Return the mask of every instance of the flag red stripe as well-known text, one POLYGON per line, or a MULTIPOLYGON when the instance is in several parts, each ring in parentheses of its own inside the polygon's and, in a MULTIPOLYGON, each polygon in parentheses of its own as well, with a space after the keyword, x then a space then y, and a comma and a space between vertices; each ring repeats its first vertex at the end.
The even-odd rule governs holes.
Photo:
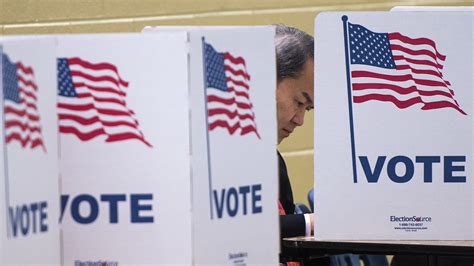
POLYGON ((93 100, 97 102, 110 103, 115 103, 125 107, 125 102, 121 100, 114 98, 109 98, 97 97, 93 95, 90 93, 78 93, 77 96, 79 98, 90 98, 95 99, 93 100))
POLYGON ((456 110, 465 115, 467 114, 456 105, 452 103, 447 101, 429 102, 427 103, 422 101, 421 97, 416 97, 403 101, 399 100, 395 97, 391 95, 369 94, 370 95, 358 96, 354 96, 354 103, 361 103, 372 100, 380 101, 391 102, 397 106, 398 108, 403 109, 411 106, 415 104, 421 103, 425 105, 420 109, 427 110, 443 108, 452 108, 456 110))
POLYGON ((123 133, 111 135, 110 134, 106 140, 106 142, 113 142, 126 140, 131 139, 135 139, 139 140, 149 147, 152 147, 152 145, 145 140, 142 136, 139 136, 135 134, 127 132, 128 133, 123 133))
POLYGON ((404 87, 399 86, 391 84, 383 83, 363 83, 359 84, 354 82, 353 86, 353 90, 357 90, 376 89, 388 89, 396 92, 403 95, 412 93, 417 91, 416 86, 404 87))
POLYGON ((421 109, 426 110, 436 109, 443 108, 453 108, 465 115, 467 115, 464 111, 457 106, 457 105, 447 101, 440 101, 436 102, 433 102, 425 103, 425 107, 424 105, 421 109))
POLYGON ((247 83, 241 81, 235 80, 229 77, 226 77, 226 81, 229 82, 231 82, 238 86, 240 86, 246 88, 248 91, 249 89, 249 87, 247 83))
POLYGON ((243 76, 245 79, 250 80, 250 77, 247 72, 244 71, 240 69, 239 70, 235 70, 231 67, 227 65, 224 66, 224 67, 226 71, 230 72, 232 75, 239 76, 243 76))
POLYGON ((44 150, 46 151, 46 149, 42 140, 40 139, 35 139, 31 141, 31 148, 33 149, 39 146, 41 146, 43 149, 44 150))
POLYGON ((226 59, 230 61, 232 63, 236 65, 242 64, 240 65, 246 66, 245 61, 242 57, 235 57, 229 53, 227 52, 225 52, 224 55, 224 59, 226 59))
POLYGON ((132 118, 135 122, 136 120, 130 115, 133 115, 129 112, 118 110, 112 109, 100 108, 96 108, 98 112, 105 115, 118 116, 126 116, 132 118))
POLYGON ((31 75, 35 74, 33 72, 33 71, 32 67, 29 67, 22 64, 24 63, 18 62, 16 64, 17 68, 19 68, 23 73, 31 75))
POLYGON ((79 88, 84 87, 94 91, 99 92, 111 93, 119 95, 125 97, 126 95, 126 93, 120 90, 108 87, 101 87, 95 86, 81 82, 75 82, 73 84, 75 88, 79 88))
POLYGON ((444 91, 438 90, 429 91, 419 90, 419 94, 423 96, 444 96, 452 99, 455 100, 453 96, 449 93, 444 91))
POLYGON ((422 90, 418 90, 416 86, 411 86, 406 88, 391 84, 379 83, 366 83, 360 84, 354 83, 353 86, 353 90, 357 91, 357 90, 380 89, 388 89, 403 95, 409 94, 415 92, 416 92, 423 96, 435 96, 437 95, 446 97, 450 98, 454 100, 453 96, 449 93, 444 91, 438 90, 428 91, 422 90))
POLYGON ((354 78, 362 78, 366 77, 371 78, 376 78, 388 80, 393 81, 408 81, 412 80, 413 81, 417 84, 429 86, 436 86, 447 87, 447 85, 443 82, 435 81, 431 80, 419 79, 414 78, 411 74, 399 75, 391 75, 376 73, 368 71, 352 71, 350 75, 354 78))
POLYGON ((446 56, 441 54, 436 48, 436 45, 434 41, 430 39, 426 38, 420 38, 414 39, 401 34, 397 32, 393 32, 395 33, 388 33, 389 39, 396 39, 402 41, 402 42, 414 45, 428 45, 432 47, 436 52, 436 56, 442 60, 444 61, 446 57, 446 56))
POLYGON ((214 95, 208 95, 208 102, 217 102, 222 103, 228 105, 236 104, 237 106, 238 107, 242 109, 251 109, 252 107, 252 106, 248 104, 242 103, 236 101, 235 98, 228 99, 224 99, 216 96, 214 95))
POLYGON ((62 126, 60 125, 59 129, 60 133, 71 134, 73 134, 79 138, 80 140, 85 141, 92 139, 100 135, 104 135, 106 134, 103 128, 96 129, 90 132, 84 133, 78 130, 77 128, 68 126, 62 126))
POLYGON ((212 130, 218 127, 224 128, 228 130, 229 134, 232 135, 237 129, 242 128, 242 130, 241 135, 243 135, 247 134, 251 132, 255 132, 256 135, 260 138, 260 137, 255 127, 251 125, 249 125, 243 128, 241 126, 239 122, 231 126, 227 121, 221 120, 217 120, 209 124, 209 130, 212 130), (243 129, 245 129, 245 133, 244 134, 243 129))
POLYGON ((419 79, 413 79, 415 82, 417 84, 429 86, 437 86, 448 87, 446 86, 448 85, 443 82, 435 81, 431 80, 419 79))
POLYGON ((112 127, 117 126, 127 126, 138 130, 139 129, 138 126, 139 126, 137 121, 135 120, 136 123, 137 124, 126 121, 102 121, 102 124, 106 126, 112 127))
POLYGON ((249 133, 253 132, 257 135, 258 139, 262 139, 261 138, 256 128, 252 125, 250 125, 243 127, 241 130, 241 135, 245 135, 249 133))
POLYGON ((73 111, 83 111, 94 110, 95 108, 95 106, 91 103, 87 104, 83 104, 77 105, 67 104, 59 102, 58 104, 58 108, 62 108, 67 109, 73 111))
POLYGON ((92 76, 92 75, 75 70, 71 70, 71 75, 84 78, 90 81, 97 82, 101 82, 105 81, 113 83, 118 87, 120 86, 119 81, 118 81, 114 78, 110 76, 92 76))
POLYGON ((23 100, 22 100, 27 107, 36 111, 37 111, 37 109, 36 104, 27 102, 23 100))
POLYGON ((81 111, 96 110, 100 113, 105 115, 118 116, 127 116, 131 117, 129 112, 122 111, 113 109, 101 108, 97 108, 93 103, 75 105, 62 103, 58 103, 58 107, 74 111, 81 111))
POLYGON ((102 124, 105 126, 111 126, 109 127, 118 126, 126 126, 138 129, 138 125, 127 121, 102 121, 96 116, 90 118, 86 118, 79 116, 67 114, 59 114, 59 119, 62 120, 70 120, 78 123, 85 126, 100 122, 102 124))
POLYGON ((237 110, 233 111, 227 110, 229 109, 217 108, 211 108, 213 109, 209 109, 208 112, 209 116, 218 115, 224 114, 225 115, 231 119, 232 119, 238 116, 240 120, 250 119, 250 120, 254 121, 254 115, 246 114, 239 114, 237 110))
POLYGON ((422 49, 420 50, 413 50, 403 46, 392 44, 390 46, 392 50, 402 51, 403 52, 407 54, 415 56, 424 55, 428 56, 432 58, 433 58, 434 62, 439 63, 435 54, 431 51, 422 49))
MULTIPOLYGON (((69 65, 79 65, 85 68, 95 70, 110 70, 114 72, 117 75, 118 81, 122 86, 127 87, 128 87, 129 82, 122 80, 118 72, 118 69, 114 65, 107 63, 95 63, 95 64, 85 60, 75 57, 71 58, 68 58, 68 61, 69 65)), ((71 73, 72 75, 72 70, 71 73)))
POLYGON ((17 76, 18 81, 21 81, 24 85, 32 88, 36 91, 38 90, 38 88, 36 84, 35 85, 34 81, 24 79, 24 78, 18 75, 17 76))
POLYGON ((448 85, 443 82, 435 81, 432 80, 418 79, 413 78, 413 76, 409 74, 403 75, 397 75, 399 76, 391 75, 381 74, 368 71, 352 71, 352 77, 357 78, 365 77, 374 78, 384 79, 392 81, 409 81, 411 80, 420 85, 445 87, 450 91, 452 95, 454 95, 454 91, 448 87, 446 86, 448 85))
POLYGON ((395 97, 391 95, 373 94, 367 94, 369 95, 358 96, 354 96, 353 99, 355 103, 362 103, 364 102, 373 100, 378 101, 390 102, 394 104, 399 108, 404 109, 418 103, 423 103, 421 97, 417 96, 404 101, 400 100, 395 97))
POLYGON ((412 75, 408 74, 402 75, 391 75, 376 73, 368 71, 358 71, 356 70, 351 72, 352 79, 353 78, 366 78, 364 77, 375 78, 384 79, 392 81, 404 81, 413 80, 413 79, 412 75))
MULTIPOLYGON (((139 122, 128 112, 120 111, 112 109, 98 108, 91 104, 74 105, 70 104, 58 103, 58 108, 62 108, 73 111, 82 111, 95 110, 99 113, 104 115, 117 116, 124 116, 128 117, 134 121, 137 127, 138 125, 139 127, 139 122)), ((100 121, 105 125, 106 125, 107 121, 100 121)))
POLYGON ((19 133, 15 132, 6 136, 6 143, 10 143, 11 141, 15 140, 19 142, 23 148, 27 146, 28 143, 36 143, 34 144, 36 145, 31 147, 33 148, 39 145, 43 146, 44 149, 44 147, 43 143, 41 139, 42 138, 38 138, 32 139, 28 134, 24 139, 19 133))
POLYGON ((82 125, 86 125, 85 126, 93 124, 99 122, 101 122, 99 118, 96 116, 94 116, 90 118, 85 118, 80 116, 68 114, 63 114, 59 113, 58 116, 59 120, 71 120, 76 122, 82 125))
POLYGON ((37 132, 41 133, 41 128, 38 126, 30 126, 29 123, 22 123, 21 121, 17 120, 8 120, 10 121, 5 121, 5 128, 20 128, 22 131, 37 132))
POLYGON ((438 69, 443 69, 443 65, 434 63, 434 62, 427 60, 421 60, 408 58, 402 55, 394 55, 393 58, 395 61, 400 60, 404 60, 409 63, 420 65, 425 65, 434 67, 438 69))
POLYGON ((32 92, 28 91, 21 87, 19 87, 20 92, 24 94, 29 98, 33 99, 33 100, 37 101, 37 99, 36 95, 32 92))
POLYGON ((30 121, 35 122, 39 121, 39 116, 31 114, 26 112, 26 110, 17 110, 12 108, 8 106, 5 106, 5 114, 14 114, 18 116, 22 117, 26 116, 30 121))
POLYGON ((249 94, 247 92, 243 91, 238 91, 232 86, 228 86, 228 90, 231 92, 234 92, 236 96, 244 97, 250 100, 249 98, 249 94))
MULTIPOLYGON (((397 65, 396 68, 398 70, 407 70, 408 68, 412 72, 416 74, 423 74, 435 76, 441 79, 443 79, 442 74, 437 71, 425 69, 418 69, 414 68, 410 65, 397 65)), ((449 85, 450 85, 448 81, 444 81, 449 85)))

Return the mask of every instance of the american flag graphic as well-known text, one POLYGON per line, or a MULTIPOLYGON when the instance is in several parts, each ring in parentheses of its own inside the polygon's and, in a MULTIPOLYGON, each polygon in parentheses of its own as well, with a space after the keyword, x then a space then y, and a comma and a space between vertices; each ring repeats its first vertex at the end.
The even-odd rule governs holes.
POLYGON ((225 128, 232 136, 235 132, 240 131, 240 135, 245 135, 253 132, 260 139, 255 120, 255 115, 253 111, 253 106, 250 100, 249 93, 250 88, 249 83, 251 77, 248 73, 246 67, 245 59, 241 57, 235 56, 228 52, 219 53, 209 44, 204 42, 205 79, 208 104, 208 119, 210 132, 217 127, 225 128))
POLYGON ((32 67, 25 65, 21 62, 13 63, 6 54, 2 54, 3 73, 3 81, 5 128, 5 132, 6 144, 15 141, 20 143, 23 148, 28 148, 33 149, 39 147, 46 151, 42 136, 42 132, 39 113, 37 105, 38 99, 37 95, 38 87, 35 81, 34 72, 32 67))
POLYGON ((57 59, 58 76, 58 107, 59 125, 60 133, 67 134, 73 134, 82 141, 88 141, 102 136, 106 142, 115 142, 135 139, 150 147, 152 146, 145 138, 139 127, 139 123, 134 116, 134 112, 126 106, 126 89, 130 86, 128 82, 122 79, 116 66, 109 63, 92 63, 77 57, 70 58, 61 58, 57 59))
POLYGON ((402 109, 417 105, 423 110, 429 110, 443 108, 452 108, 465 115, 455 98, 454 92, 449 81, 444 78, 442 71, 446 56, 439 52, 434 41, 427 38, 412 38, 397 32, 387 33, 375 33, 360 25, 348 23, 349 30, 350 64, 352 81, 353 99, 354 103, 363 103, 369 101, 380 101, 393 103, 397 108, 402 109))

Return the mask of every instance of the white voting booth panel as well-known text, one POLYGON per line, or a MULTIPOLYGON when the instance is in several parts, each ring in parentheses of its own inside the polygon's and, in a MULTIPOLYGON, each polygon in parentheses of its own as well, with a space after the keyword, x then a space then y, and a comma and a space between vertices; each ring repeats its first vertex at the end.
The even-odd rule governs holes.
POLYGON ((202 111, 196 112, 193 123, 197 139, 206 131, 203 125, 208 124, 207 146, 193 146, 193 165, 208 165, 207 171, 201 168, 193 169, 194 234, 194 259, 199 264, 278 264, 279 237, 277 204, 278 198, 276 144, 276 111, 275 98, 276 78, 275 74, 274 29, 268 26, 260 28, 244 28, 218 31, 212 30, 191 32, 191 85, 193 110, 201 110, 207 107, 208 116, 202 111), (218 57, 224 62, 226 83, 219 82, 218 57), (192 56, 200 50, 204 52, 204 56, 192 56), (207 93, 207 103, 199 99, 204 99, 207 93), (208 153, 207 158, 199 155, 208 153))
POLYGON ((53 39, 39 38, 6 38, 0 40, 0 94, 2 98, 0 111, 2 119, 1 147, 0 210, 0 264, 5 265, 41 264, 50 265, 60 263, 59 215, 58 152, 57 118, 55 110, 56 98, 55 44, 53 39))
POLYGON ((423 12, 339 13, 321 13, 315 19, 316 53, 315 92, 315 192, 315 237, 321 239, 407 239, 430 240, 473 240, 473 157, 473 63, 472 15, 467 12, 423 12))
POLYGON ((92 262, 115 264, 191 264, 191 201, 188 72, 186 37, 185 33, 166 33, 157 35, 112 35, 72 36, 58 37, 58 74, 59 78, 58 105, 60 140, 60 166, 62 186, 62 200, 63 261, 65 265, 92 262))
POLYGON ((186 31, 190 42, 190 95, 192 126, 193 237, 193 260, 195 264, 278 264, 279 239, 278 235, 277 190, 277 180, 275 98, 276 77, 274 71, 275 57, 273 41, 275 30, 271 27, 159 27, 146 29, 146 33, 155 34, 170 31, 186 31))
POLYGON ((277 178, 274 89, 275 85, 274 61, 273 28, 221 30, 213 30, 205 35, 203 31, 170 30, 137 35, 87 35, 58 37, 58 108, 60 137, 61 205, 63 264, 68 265, 93 262, 115 264, 201 264, 278 263, 277 178))

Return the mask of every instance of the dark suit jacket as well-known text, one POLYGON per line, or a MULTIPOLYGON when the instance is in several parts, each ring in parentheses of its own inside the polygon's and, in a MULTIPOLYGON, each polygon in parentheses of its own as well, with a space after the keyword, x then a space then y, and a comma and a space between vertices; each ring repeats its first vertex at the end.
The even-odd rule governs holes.
POLYGON ((295 205, 293 199, 292 189, 288 175, 286 165, 280 153, 278 151, 279 165, 279 199, 285 211, 286 215, 280 216, 280 233, 282 238, 288 237, 301 236, 305 236, 305 222, 303 214, 294 214, 295 210, 295 205))

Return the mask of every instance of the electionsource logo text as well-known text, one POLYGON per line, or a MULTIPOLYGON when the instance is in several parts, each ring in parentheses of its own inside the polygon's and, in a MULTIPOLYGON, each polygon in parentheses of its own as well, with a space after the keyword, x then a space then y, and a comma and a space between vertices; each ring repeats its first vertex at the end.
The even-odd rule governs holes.
POLYGON ((428 230, 432 220, 432 218, 428 216, 390 216, 390 222, 394 225, 393 229, 397 231, 412 232, 418 232, 428 230))
POLYGON ((97 261, 83 261, 75 260, 74 265, 75 266, 118 266, 118 262, 116 261, 101 261, 103 260, 97 261))
POLYGON ((248 257, 248 253, 246 252, 238 252, 236 253, 229 253, 228 258, 232 265, 235 266, 243 266, 247 265, 246 260, 248 257))
POLYGON ((390 216, 390 221, 393 222, 431 222, 431 217, 428 216, 424 217, 420 216, 390 216))

